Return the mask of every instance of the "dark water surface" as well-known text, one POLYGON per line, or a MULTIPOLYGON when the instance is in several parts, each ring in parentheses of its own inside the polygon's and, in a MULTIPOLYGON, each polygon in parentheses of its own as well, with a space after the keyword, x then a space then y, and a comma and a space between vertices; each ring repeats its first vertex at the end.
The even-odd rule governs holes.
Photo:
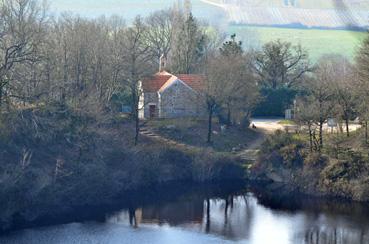
POLYGON ((143 200, 139 200, 118 211, 109 211, 104 214, 105 218, 46 227, 37 227, 13 232, 6 235, 0 236, 0 243, 48 244, 57 243, 96 244, 147 243, 174 244, 183 243, 212 243, 291 244, 307 243, 326 244, 344 244, 369 243, 369 208, 367 204, 345 202, 336 200, 320 200, 298 196, 293 197, 283 196, 275 190, 272 195, 249 187, 225 187, 219 186, 189 187, 182 186, 177 189, 167 189, 155 190, 149 194, 143 193, 143 200))

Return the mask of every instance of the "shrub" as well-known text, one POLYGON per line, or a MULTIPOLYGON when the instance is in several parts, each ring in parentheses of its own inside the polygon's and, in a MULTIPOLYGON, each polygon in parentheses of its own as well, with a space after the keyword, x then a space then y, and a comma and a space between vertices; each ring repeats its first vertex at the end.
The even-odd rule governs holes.
POLYGON ((262 146, 262 152, 265 153, 272 152, 272 151, 281 149, 281 148, 292 144, 296 144, 296 147, 299 149, 303 147, 303 141, 299 138, 294 136, 294 135, 278 130, 272 135, 268 136, 262 146))
POLYGON ((322 171, 321 175, 323 179, 326 179, 332 181, 336 181, 342 179, 350 180, 353 179, 359 179, 362 175, 367 176, 369 173, 369 165, 367 161, 362 158, 358 158, 357 157, 346 160, 336 160, 332 159, 330 160, 330 164, 322 171))
POLYGON ((302 155, 301 154, 301 149, 300 145, 296 144, 290 144, 280 149, 280 152, 283 159, 283 164, 289 168, 292 168, 299 167, 303 166, 303 162, 304 160, 302 155))
POLYGON ((298 93, 298 91, 290 88, 283 87, 275 89, 269 88, 262 88, 260 93, 263 99, 256 107, 252 113, 256 116, 284 116, 285 110, 291 106, 295 97, 298 93))

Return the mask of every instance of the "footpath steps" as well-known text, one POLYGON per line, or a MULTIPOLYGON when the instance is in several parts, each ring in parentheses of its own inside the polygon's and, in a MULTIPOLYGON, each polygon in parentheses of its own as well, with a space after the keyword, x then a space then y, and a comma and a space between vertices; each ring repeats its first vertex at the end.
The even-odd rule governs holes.
POLYGON ((256 161, 257 159, 257 155, 258 157, 259 150, 255 149, 247 149, 249 150, 244 150, 240 153, 238 155, 242 160, 249 161, 256 161))

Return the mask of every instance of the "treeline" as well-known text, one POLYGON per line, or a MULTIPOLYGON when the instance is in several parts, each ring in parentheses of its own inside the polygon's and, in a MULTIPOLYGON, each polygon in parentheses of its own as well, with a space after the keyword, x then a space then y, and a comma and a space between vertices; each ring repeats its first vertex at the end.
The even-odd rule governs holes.
MULTIPOLYGON (((5 0, 1 6, 0 47, 0 108, 3 116, 12 112, 21 112, 28 109, 47 109, 51 106, 58 106, 62 111, 67 107, 72 111, 88 115, 99 121, 107 120, 109 113, 118 109, 122 104, 132 106, 132 117, 136 122, 135 142, 138 143, 139 123, 138 119, 140 90, 138 85, 140 80, 157 72, 160 57, 164 55, 168 61, 167 70, 175 74, 199 73, 207 77, 204 92, 210 122, 214 114, 220 116, 228 126, 237 121, 248 120, 257 101, 259 86, 276 88, 278 82, 290 85, 296 82, 305 71, 304 63, 307 57, 301 47, 295 47, 288 43, 279 42, 267 44, 261 52, 255 52, 251 50, 244 50, 234 34, 227 42, 223 34, 198 20, 192 15, 189 0, 184 5, 156 12, 145 18, 138 17, 131 23, 127 24, 121 17, 115 16, 108 18, 88 19, 66 14, 56 17, 50 15, 46 7, 35 0, 5 0), (278 67, 273 64, 281 61, 278 67), (280 73, 282 65, 284 70, 280 73)), ((34 119, 36 127, 41 127, 42 119, 34 119)), ((211 132, 209 126, 209 142, 211 132)))
POLYGON ((136 121, 136 143, 138 135, 138 105, 140 93, 138 86, 140 80, 157 72, 160 56, 165 55, 168 59, 168 69, 174 73, 200 73, 203 68, 207 54, 217 46, 219 36, 215 30, 203 24, 192 16, 189 3, 166 10, 156 12, 145 18, 138 17, 131 23, 127 24, 123 18, 115 16, 109 18, 87 19, 72 15, 51 16, 46 7, 35 0, 5 0, 0 7, 0 108, 2 112, 18 112, 26 109, 35 108, 39 109, 51 106, 69 107, 73 111, 86 114, 100 120, 108 118, 108 113, 117 110, 122 104, 132 106, 132 116, 136 121))
MULTIPOLYGON (((63 103, 76 107, 95 104, 94 111, 97 107, 110 108, 113 98, 126 99, 131 98, 136 91, 135 83, 142 78, 156 72, 160 56, 163 54, 169 57, 170 70, 175 73, 188 73, 198 71, 211 42, 210 35, 206 35, 207 27, 201 25, 191 14, 189 9, 180 8, 156 12, 146 18, 137 17, 132 24, 127 25, 121 17, 116 16, 109 18, 102 17, 98 19, 90 20, 75 16, 66 14, 56 17, 50 16, 46 7, 33 0, 6 0, 0 7, 0 62, 0 104, 3 109, 54 102, 63 103)), ((135 103, 129 100, 129 104, 135 103)))
MULTIPOLYGON (((368 94, 365 93, 368 79, 367 62, 368 40, 358 52, 357 61, 354 65, 341 56, 325 56, 315 66, 310 63, 308 54, 301 46, 277 40, 266 44, 259 50, 245 50, 234 34, 229 38, 213 27, 209 26, 198 20, 192 15, 189 0, 184 5, 156 12, 145 18, 138 17, 131 23, 126 24, 123 18, 116 16, 108 18, 88 19, 66 14, 57 17, 51 16, 45 5, 35 0, 5 0, 0 7, 0 108, 2 117, 13 112, 20 112, 31 109, 46 109, 51 106, 58 106, 63 111, 66 107, 75 113, 88 115, 99 121, 104 121, 123 104, 132 106, 132 117, 136 122, 136 143, 139 130, 138 118, 140 90, 138 85, 140 80, 157 72, 160 58, 163 54, 168 60, 167 70, 174 74, 183 73, 194 73, 203 74, 205 78, 203 93, 209 117, 209 130, 208 141, 211 142, 211 124, 213 116, 217 115, 222 123, 229 125, 247 121, 252 113, 268 115, 281 115, 285 109, 290 107, 298 94, 298 118, 312 129, 316 123, 319 128, 318 133, 320 148, 323 143, 322 126, 329 116, 339 118, 346 122, 347 128, 349 120, 359 116, 365 123, 368 94)), ((37 128, 40 120, 35 118, 34 123, 37 128)), ((315 132, 311 131, 312 141, 315 132)))
POLYGON ((367 38, 358 51, 355 63, 352 63, 341 56, 327 56, 321 59, 316 66, 312 75, 307 77, 305 81, 302 85, 305 94, 297 97, 295 109, 296 119, 299 123, 307 128, 309 137, 310 150, 320 151, 324 145, 324 135, 323 128, 330 118, 332 126, 337 126, 337 130, 349 137, 350 135, 350 124, 354 120, 362 125, 365 129, 364 135, 365 139, 365 144, 368 144, 368 140, 369 76, 369 38, 367 38))
POLYGON ((358 50, 355 62, 351 62, 341 56, 335 55, 325 56, 315 65, 311 69, 297 85, 298 94, 291 106, 294 110, 296 125, 291 125, 296 132, 292 134, 289 126, 286 134, 280 130, 273 135, 268 136, 261 149, 260 158, 253 168, 250 175, 256 179, 261 179, 285 183, 289 188, 308 194, 341 197, 362 201, 369 201, 368 180, 369 171, 368 142, 369 54, 369 37, 367 37, 358 50))
POLYGON ((365 143, 368 144, 369 70, 369 35, 357 50, 356 56, 353 62, 338 54, 325 55, 315 64, 310 63, 306 52, 299 47, 292 47, 290 43, 273 42, 265 45, 262 52, 256 55, 255 63, 261 84, 260 89, 263 99, 257 106, 255 113, 261 113, 276 112, 272 115, 282 115, 285 109, 292 109, 295 120, 301 127, 307 129, 309 144, 311 151, 320 151, 324 146, 324 131, 329 119, 332 126, 336 125, 338 131, 350 137, 350 124, 355 120, 365 128, 365 143), (294 49, 294 56, 289 52, 294 49))

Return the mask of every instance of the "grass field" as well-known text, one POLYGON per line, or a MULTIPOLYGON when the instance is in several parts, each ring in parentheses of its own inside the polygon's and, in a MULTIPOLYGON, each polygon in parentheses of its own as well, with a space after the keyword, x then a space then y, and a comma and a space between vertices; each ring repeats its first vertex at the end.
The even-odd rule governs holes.
POLYGON ((228 28, 228 34, 236 33, 244 42, 246 46, 250 46, 255 48, 259 48, 263 44, 270 41, 279 39, 285 41, 291 42, 295 44, 300 44, 309 52, 311 60, 315 62, 322 56, 326 54, 338 53, 343 55, 352 60, 358 47, 367 34, 364 32, 360 32, 341 30, 327 30, 305 29, 280 28, 266 27, 252 27, 239 25, 235 26, 233 25, 228 28))

